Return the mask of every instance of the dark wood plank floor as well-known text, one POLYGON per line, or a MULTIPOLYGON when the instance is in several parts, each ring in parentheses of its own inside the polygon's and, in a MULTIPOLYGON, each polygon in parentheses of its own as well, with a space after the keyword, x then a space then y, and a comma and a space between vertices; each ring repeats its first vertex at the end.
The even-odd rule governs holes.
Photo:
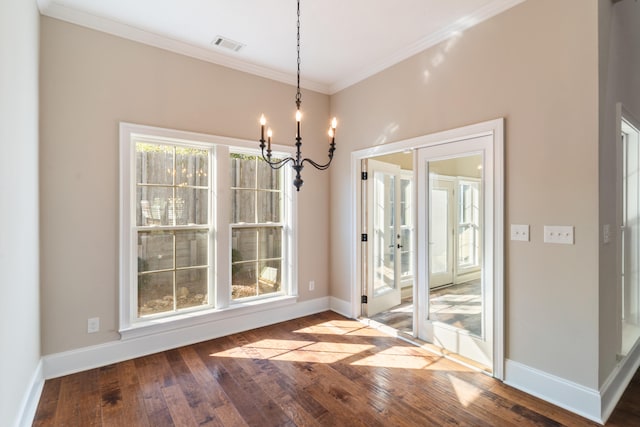
MULTIPOLYGON (((331 312, 327 312, 283 323, 46 381, 34 422, 35 426, 387 426, 431 426, 452 425, 477 426, 592 426, 596 424, 505 385, 500 382, 419 348, 331 312)), ((637 376, 607 425, 616 426, 640 425, 640 380, 637 376)))

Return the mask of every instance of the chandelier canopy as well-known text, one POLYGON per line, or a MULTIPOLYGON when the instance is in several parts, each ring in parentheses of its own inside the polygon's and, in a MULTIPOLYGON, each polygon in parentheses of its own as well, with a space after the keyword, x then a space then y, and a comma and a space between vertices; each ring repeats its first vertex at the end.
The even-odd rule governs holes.
POLYGON ((300 66, 301 62, 300 55, 300 0, 297 0, 297 90, 295 100, 297 108, 295 116, 297 130, 295 140, 296 152, 295 157, 289 157, 277 160, 272 160, 272 155, 271 144, 273 133, 270 127, 267 130, 267 139, 265 142, 265 127, 267 122, 263 113, 260 118, 261 134, 260 145, 263 160, 267 162, 273 169, 279 169, 288 163, 291 163, 292 168, 296 173, 293 183, 298 192, 303 184, 301 173, 305 162, 320 170, 326 170, 331 164, 336 147, 335 140, 335 136, 337 121, 335 117, 332 119, 328 133, 330 140, 328 155, 328 160, 325 164, 320 164, 308 158, 302 158, 301 148, 302 144, 301 127, 302 114, 300 109, 302 102, 302 97, 300 89, 300 66))

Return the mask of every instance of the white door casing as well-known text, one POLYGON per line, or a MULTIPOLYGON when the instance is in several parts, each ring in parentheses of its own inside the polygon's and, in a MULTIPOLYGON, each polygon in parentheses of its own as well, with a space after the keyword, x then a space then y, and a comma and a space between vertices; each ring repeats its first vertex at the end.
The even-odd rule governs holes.
MULTIPOLYGON (((485 136, 490 137, 492 142, 491 153, 493 172, 493 220, 494 226, 491 232, 494 244, 492 253, 485 253, 485 265, 489 264, 493 266, 493 364, 492 375, 501 380, 504 376, 504 289, 503 243, 504 227, 504 167, 503 163, 504 139, 504 119, 501 118, 475 124, 355 151, 351 153, 351 209, 350 226, 352 238, 350 242, 351 287, 350 306, 345 304, 341 312, 357 319, 364 314, 361 298, 366 277, 365 269, 362 262, 367 243, 361 242, 363 219, 361 165, 363 159, 377 156, 402 152, 485 136)), ((415 254, 414 261, 416 283, 423 278, 427 268, 415 254)), ((414 296, 416 312, 429 313, 426 298, 418 299, 418 290, 416 285, 414 296)), ((414 336, 420 336, 425 325, 414 321, 414 336)), ((416 233, 420 233, 425 224, 420 224, 417 218, 415 225, 416 233)), ((418 167, 417 156, 414 156, 414 171, 418 167)), ((416 194, 414 190, 414 201, 416 194)), ((485 159, 490 155, 486 154, 485 159)))

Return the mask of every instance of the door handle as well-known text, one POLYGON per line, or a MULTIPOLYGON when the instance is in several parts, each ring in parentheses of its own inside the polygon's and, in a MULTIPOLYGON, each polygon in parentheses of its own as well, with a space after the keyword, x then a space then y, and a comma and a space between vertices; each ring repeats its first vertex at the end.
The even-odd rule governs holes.
POLYGON ((399 249, 403 247, 404 246, 398 243, 397 246, 398 250, 399 249))

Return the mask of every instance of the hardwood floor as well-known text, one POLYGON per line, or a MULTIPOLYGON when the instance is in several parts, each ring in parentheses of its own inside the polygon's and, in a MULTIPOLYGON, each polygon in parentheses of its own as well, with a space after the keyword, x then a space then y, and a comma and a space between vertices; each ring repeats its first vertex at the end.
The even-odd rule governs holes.
MULTIPOLYGON (((596 426, 592 422, 507 386, 487 376, 331 312, 327 312, 287 322, 46 381, 33 426, 378 426, 430 426, 453 425, 478 426, 596 426)), ((630 389, 636 393, 627 394, 607 425, 618 426, 640 425, 640 380, 636 377, 630 389)))

